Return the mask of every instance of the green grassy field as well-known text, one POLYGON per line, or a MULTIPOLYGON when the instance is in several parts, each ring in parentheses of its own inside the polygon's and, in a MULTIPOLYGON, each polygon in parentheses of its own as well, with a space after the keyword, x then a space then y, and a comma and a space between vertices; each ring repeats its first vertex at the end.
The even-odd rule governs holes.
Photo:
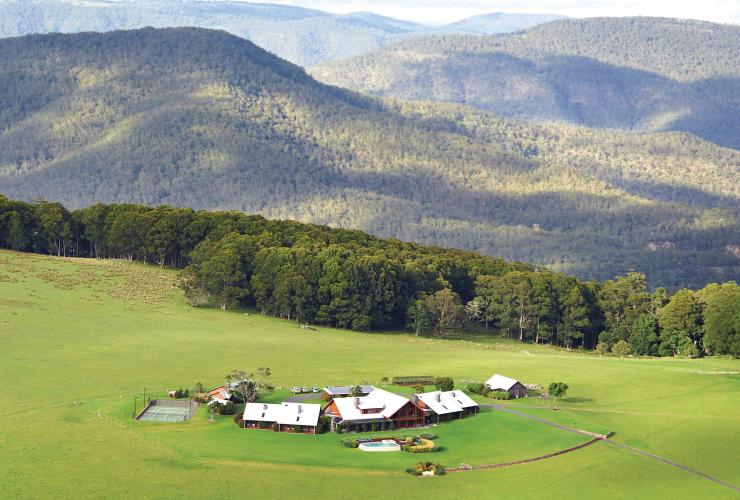
POLYGON ((133 395, 203 383, 215 387, 231 369, 269 366, 279 390, 268 399, 280 400, 291 386, 378 382, 381 377, 422 374, 452 375, 457 382, 481 380, 497 372, 542 385, 562 379, 572 387, 557 413, 540 407, 544 403, 533 399, 505 403, 511 408, 566 425, 597 432, 615 431, 614 440, 667 458, 740 486, 740 362, 726 359, 613 359, 494 339, 454 340, 422 339, 400 333, 366 334, 331 329, 303 330, 290 323, 250 313, 189 308, 175 286, 176 272, 122 262, 67 260, 2 251, 0 255, 0 374, 4 389, 0 395, 0 481, 3 497, 160 498, 215 496, 229 498, 257 495, 266 498, 331 496, 337 498, 392 494, 397 498, 541 497, 612 498, 737 498, 737 492, 671 466, 604 443, 534 464, 421 479, 404 474, 403 469, 424 458, 447 465, 493 463, 531 457, 584 442, 585 438, 514 415, 488 410, 473 418, 444 424, 434 429, 444 450, 434 455, 367 454, 340 446, 338 435, 303 436, 239 430, 228 416, 211 423, 202 408, 192 421, 179 425, 131 421, 133 395))

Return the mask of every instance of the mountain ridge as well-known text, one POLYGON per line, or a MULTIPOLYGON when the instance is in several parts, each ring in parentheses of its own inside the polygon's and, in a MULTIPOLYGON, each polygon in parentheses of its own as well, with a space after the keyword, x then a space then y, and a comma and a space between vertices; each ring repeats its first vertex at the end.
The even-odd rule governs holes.
MULTIPOLYGON (((296 64, 306 67, 363 53, 401 39, 426 33, 435 33, 439 28, 365 12, 335 14, 315 9, 277 4, 224 1, 139 0, 126 2, 74 2, 67 0, 5 0, 0 3, 0 37, 18 36, 35 33, 64 32, 110 31, 118 29, 136 29, 150 26, 159 28, 188 26, 221 29, 251 41, 273 53, 296 64)), ((473 32, 497 32, 503 29, 512 30, 531 25, 536 18, 507 15, 487 29, 478 21, 473 32)), ((545 15, 536 19, 543 21, 555 16, 545 15)), ((457 29, 466 32, 465 25, 458 23, 457 29)))
POLYGON ((676 287, 737 276, 740 265, 729 249, 739 241, 740 153, 714 145, 686 133, 632 134, 509 120, 461 106, 380 100, 316 82, 303 70, 238 37, 222 32, 191 28, 151 29, 102 33, 39 35, 0 40, 0 193, 28 201, 41 197, 75 208, 97 202, 159 204, 260 213, 264 216, 367 230, 375 235, 465 249, 548 266, 584 277, 612 277, 634 267, 645 271, 652 282, 676 287))
POLYGON ((378 51, 313 68, 310 73, 321 81, 374 95, 403 99, 430 100, 461 103, 513 118, 557 121, 602 128, 617 128, 641 132, 684 130, 724 146, 740 148, 740 48, 740 27, 695 21, 654 18, 593 18, 584 20, 555 21, 513 34, 484 37, 457 35, 418 38, 401 42, 378 51))

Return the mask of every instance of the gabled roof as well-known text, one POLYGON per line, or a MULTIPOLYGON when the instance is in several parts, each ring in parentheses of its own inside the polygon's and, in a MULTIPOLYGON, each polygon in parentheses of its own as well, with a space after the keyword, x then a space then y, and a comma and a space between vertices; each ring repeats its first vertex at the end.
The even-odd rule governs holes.
POLYGON ((293 403, 284 402, 280 404, 248 403, 245 407, 243 420, 250 421, 254 421, 275 422, 279 424, 288 425, 317 426, 319 416, 321 409, 321 405, 317 404, 293 403))
POLYGON ((455 390, 443 392, 438 391, 419 394, 416 395, 424 405, 439 415, 459 412, 467 408, 478 407, 477 403, 461 390, 455 390))
POLYGON ((410 402, 407 398, 384 390, 375 388, 366 396, 360 397, 338 398, 333 400, 341 417, 345 421, 357 421, 368 420, 389 419, 405 405, 410 402), (377 412, 363 414, 361 409, 378 409, 377 412))
POLYGON ((502 375, 496 374, 490 378, 486 381, 486 385, 493 390, 505 390, 507 391, 513 387, 518 381, 502 375))
MULTIPOLYGON (((323 389, 328 395, 333 396, 345 396, 349 394, 352 386, 330 386, 323 389)), ((364 394, 368 394, 373 391, 375 387, 371 385, 360 385, 360 389, 364 394)))

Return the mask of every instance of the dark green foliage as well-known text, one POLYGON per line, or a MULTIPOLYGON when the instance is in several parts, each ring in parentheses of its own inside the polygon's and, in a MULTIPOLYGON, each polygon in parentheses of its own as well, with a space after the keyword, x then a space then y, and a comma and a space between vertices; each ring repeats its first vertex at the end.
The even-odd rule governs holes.
POLYGON ((312 72, 317 78, 331 84, 389 97, 464 103, 505 116, 529 119, 564 121, 594 127, 620 128, 641 131, 683 130, 725 146, 740 148, 740 124, 737 119, 740 109, 731 96, 738 94, 740 72, 740 27, 674 19, 626 17, 558 21, 506 36, 486 37, 459 36, 415 38, 378 51, 314 68, 312 72))
POLYGON ((426 433, 421 433, 420 436, 421 438, 431 440, 437 439, 437 434, 425 432, 426 433))
MULTIPOLYGON (((503 120, 482 112, 450 105, 382 102, 316 83, 301 70, 238 38, 220 32, 192 29, 147 30, 101 34, 49 35, 0 40, 0 192, 27 200, 46 198, 74 207, 105 201, 231 209, 361 229, 380 235, 439 245, 454 246, 548 266, 585 278, 606 279, 634 267, 646 273, 651 284, 677 288, 736 278, 739 264, 729 249, 738 242, 738 154, 684 134, 632 134, 503 120)), ((380 278, 411 272, 410 295, 451 288, 465 305, 472 299, 475 275, 500 275, 495 263, 487 260, 472 275, 453 258, 433 262, 405 262, 401 269, 370 258, 344 263, 342 253, 333 253, 334 263, 303 269, 293 241, 260 247, 291 246, 289 251, 270 250, 256 257, 254 265, 276 263, 303 276, 312 273, 333 274, 342 286, 312 288, 299 278, 288 280, 277 290, 273 281, 249 283, 250 297, 278 315, 326 321, 330 316, 343 325, 362 330, 387 322, 401 304, 388 303, 381 307, 344 300, 343 291, 355 286, 357 273, 372 272, 380 278), (305 303, 305 311, 295 308, 295 297, 320 295, 323 305, 305 303), (264 289, 277 291, 275 296, 259 295, 264 289)), ((240 228, 227 223, 212 229, 209 218, 174 208, 166 223, 153 224, 147 211, 122 216, 98 206, 58 224, 49 206, 45 226, 24 235, 17 232, 30 215, 19 212, 0 222, 0 234, 12 234, 7 246, 78 254, 77 239, 86 239, 84 253, 114 255, 183 267, 181 260, 213 229, 213 242, 240 228), (183 226, 193 230, 177 247, 166 244, 170 232, 180 232, 183 226), (100 238, 115 220, 115 234, 105 243, 100 238), (146 246, 131 243, 146 233, 146 246)), ((378 298, 398 291, 381 278, 364 292, 378 298)), ((564 336, 578 343, 579 314, 560 325, 564 336)), ((226 305, 244 300, 223 287, 226 305)), ((523 322, 524 335, 538 324, 532 315, 523 322)), ((559 325, 539 323, 541 332, 552 333, 559 325)), ((534 294, 548 293, 531 281, 534 294)))
POLYGON ((654 356, 658 355, 658 321, 653 315, 645 313, 639 316, 632 327, 632 331, 628 340, 634 354, 641 355, 654 356))
POLYGON ((240 412, 234 415, 233 419, 234 423, 241 427, 244 427, 243 414, 244 413, 240 412))
POLYGON ((414 392, 418 394, 426 392, 425 391, 425 387, 421 384, 414 384, 416 385, 412 385, 411 388, 414 392))
POLYGON ((490 399, 503 400, 509 400, 511 396, 510 395, 507 391, 489 391, 485 393, 485 396, 490 399))
POLYGON ((175 391, 174 394, 175 399, 186 398, 188 398, 190 395, 189 389, 184 389, 180 388, 175 391))
POLYGON ((703 298, 704 304, 703 316, 705 333, 704 342, 706 348, 713 354, 740 356, 740 288, 733 281, 721 285, 711 284, 700 292, 703 298))
POLYGON ((693 357, 700 354, 703 350, 702 341, 703 329, 702 304, 697 294, 691 290, 683 289, 672 295, 668 303, 658 311, 658 318, 660 329, 660 337, 659 354, 663 356, 678 355, 693 357))
POLYGON ((486 385, 482 383, 471 383, 467 385, 467 390, 472 393, 476 394, 483 395, 487 392, 488 392, 486 385))
POLYGON ((359 445, 359 440, 355 439, 346 438, 341 440, 342 445, 349 448, 357 448, 359 445))
POLYGON ((319 418, 318 423, 316 427, 316 434, 322 434, 328 432, 331 428, 331 423, 332 417, 325 415, 321 415, 319 418))
POLYGON ((213 413, 221 415, 232 415, 236 413, 236 406, 230 401, 225 402, 227 403, 222 404, 218 402, 214 402, 210 405, 212 408, 213 413))
POLYGON ((548 395, 556 399, 565 395, 569 387, 566 383, 560 382, 552 382, 548 387, 548 395))
POLYGON ((435 381, 435 386, 438 391, 450 391, 454 389, 454 379, 450 377, 437 377, 435 381))

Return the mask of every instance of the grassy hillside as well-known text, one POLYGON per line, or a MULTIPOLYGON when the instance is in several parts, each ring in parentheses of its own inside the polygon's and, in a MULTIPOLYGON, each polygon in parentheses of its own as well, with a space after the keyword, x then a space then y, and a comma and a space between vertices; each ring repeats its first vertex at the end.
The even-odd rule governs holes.
POLYGON ((731 251, 738 242, 738 199, 740 195, 740 154, 682 133, 633 135, 571 127, 527 124, 456 106, 383 102, 317 83, 302 70, 236 37, 221 32, 193 29, 144 30, 103 34, 41 35, 0 40, 0 193, 30 201, 40 196, 76 208, 96 202, 130 202, 258 212, 267 216, 359 228, 381 236, 469 249, 514 260, 543 264, 584 277, 610 278, 633 268, 646 272, 653 285, 702 287, 705 283, 736 278, 740 261, 731 251))
POLYGON ((414 39, 352 59, 327 64, 313 70, 312 75, 325 82, 374 94, 400 98, 457 102, 517 118, 562 121, 593 127, 648 131, 677 130, 686 131, 725 146, 740 149, 740 27, 702 22, 654 18, 595 18, 582 20, 565 20, 544 24, 517 34, 492 37, 453 36, 414 39))
POLYGON ((411 36, 441 32, 480 34, 489 34, 514 31, 548 21, 557 17, 548 15, 494 14, 476 17, 438 28, 362 12, 345 15, 332 14, 318 10, 275 4, 220 0, 214 1, 186 0, 128 0, 123 2, 108 0, 85 1, 65 0, 0 0, 0 38, 38 33, 61 32, 67 33, 151 27, 173 27, 192 26, 223 30, 249 40, 281 57, 304 67, 310 67, 323 62, 351 57, 411 36))
MULTIPOLYGON (((613 440, 659 455, 737 485, 740 480, 733 456, 738 447, 738 361, 725 359, 626 359, 606 358, 491 339, 429 340, 398 333, 366 334, 322 328, 312 331, 257 314, 190 308, 174 287, 176 275, 171 271, 124 262, 64 259, 0 251, 0 341, 4 349, 0 375, 7 387, 24 390, 22 403, 13 389, 2 392, 0 476, 6 496, 44 498, 203 497, 217 492, 225 498, 254 494, 266 498, 325 497, 327 485, 340 483, 334 497, 349 498, 358 495, 441 498, 484 497, 499 491, 516 498, 563 496, 625 498, 733 498, 733 490, 605 442, 560 457, 517 467, 450 475, 428 481, 412 478, 402 471, 420 458, 406 454, 366 454, 341 447, 338 435, 302 436, 239 430, 226 416, 211 424, 202 410, 187 424, 153 424, 131 421, 133 396, 196 384, 216 386, 231 369, 270 366, 277 391, 263 400, 279 402, 293 385, 375 382, 385 376, 432 374, 453 376, 460 387, 463 380, 482 380, 495 371, 541 385, 560 379, 572 387, 557 412, 529 407, 543 405, 537 400, 508 402, 511 408, 566 425, 597 432, 616 431, 613 440)), ((582 442, 580 437, 519 417, 488 409, 476 417, 435 427, 444 450, 432 458, 446 465, 477 464, 525 458, 582 442)))

